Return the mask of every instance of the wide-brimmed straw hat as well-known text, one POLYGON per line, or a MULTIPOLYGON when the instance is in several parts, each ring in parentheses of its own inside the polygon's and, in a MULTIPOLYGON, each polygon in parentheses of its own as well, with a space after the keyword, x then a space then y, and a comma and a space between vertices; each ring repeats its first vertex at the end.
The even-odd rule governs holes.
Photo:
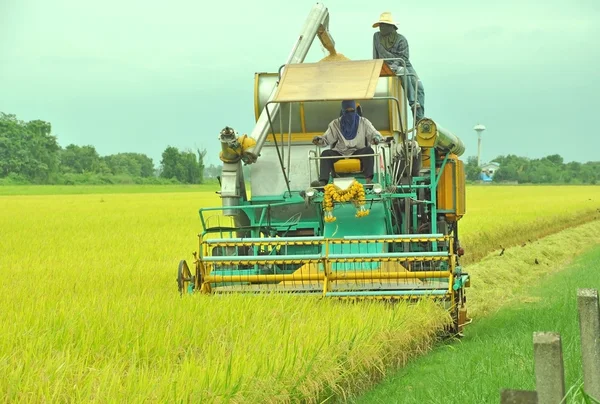
POLYGON ((397 23, 393 21, 392 15, 391 12, 383 12, 380 16, 379 21, 373 24, 373 28, 377 28, 381 23, 393 25, 397 27, 397 23))

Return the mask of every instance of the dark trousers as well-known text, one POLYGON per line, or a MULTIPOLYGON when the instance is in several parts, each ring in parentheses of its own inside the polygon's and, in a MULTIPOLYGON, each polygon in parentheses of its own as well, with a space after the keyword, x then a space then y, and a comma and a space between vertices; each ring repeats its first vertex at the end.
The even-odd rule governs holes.
MULTIPOLYGON (((334 163, 340 159, 333 159, 329 158, 320 160, 320 171, 319 180, 328 182, 330 173, 335 175, 333 167, 334 163)), ((374 156, 369 156, 367 157, 359 157, 362 171, 366 179, 372 179, 373 177, 374 156)), ((321 152, 321 157, 343 156, 337 150, 328 149, 321 152)), ((374 154, 374 150, 370 147, 366 147, 361 149, 356 150, 352 155, 370 154, 374 154)))

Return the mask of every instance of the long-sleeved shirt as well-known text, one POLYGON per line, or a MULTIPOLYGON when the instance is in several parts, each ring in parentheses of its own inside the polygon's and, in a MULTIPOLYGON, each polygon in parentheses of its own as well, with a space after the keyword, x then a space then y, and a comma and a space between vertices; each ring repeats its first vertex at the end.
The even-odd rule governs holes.
MULTIPOLYGON (((380 42, 380 32, 375 32, 373 38, 373 59, 378 59, 401 58, 406 62, 406 67, 409 72, 414 72, 414 69, 409 59, 409 47, 408 42, 404 36, 397 33, 398 38, 394 44, 390 49, 386 49, 380 42)), ((387 62, 395 73, 399 74, 403 66, 402 62, 398 61, 389 61, 387 62)))
POLYGON ((334 145, 333 149, 345 156, 351 155, 356 151, 370 145, 374 137, 381 137, 381 135, 369 120, 363 117, 360 117, 356 136, 353 140, 348 140, 343 137, 340 124, 340 118, 333 120, 329 125, 325 133, 319 137, 319 146, 323 147, 325 146, 334 145))

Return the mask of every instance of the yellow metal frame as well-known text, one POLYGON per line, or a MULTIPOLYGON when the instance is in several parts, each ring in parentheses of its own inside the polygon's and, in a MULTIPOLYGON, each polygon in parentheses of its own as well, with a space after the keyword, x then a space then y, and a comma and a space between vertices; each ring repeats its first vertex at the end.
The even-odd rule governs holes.
POLYGON ((330 291, 330 282, 343 281, 370 280, 375 282, 385 280, 419 280, 428 278, 443 279, 448 279, 448 286, 447 293, 442 296, 433 296, 425 295, 417 296, 386 296, 383 290, 381 296, 371 296, 362 298, 404 299, 432 297, 438 299, 454 301, 456 293, 453 289, 454 275, 456 260, 453 249, 453 236, 427 237, 414 237, 402 239, 381 237, 374 237, 370 239, 333 239, 311 240, 252 242, 254 241, 229 241, 209 240, 200 235, 199 242, 199 247, 202 254, 196 261, 197 274, 196 279, 196 288, 203 293, 212 293, 211 283, 242 282, 255 283, 278 282, 323 282, 323 295, 330 291), (319 258, 311 259, 249 260, 219 260, 219 265, 242 265, 271 263, 272 264, 323 264, 323 272, 308 273, 245 275, 211 275, 213 263, 201 259, 210 256, 210 249, 216 247, 233 247, 266 246, 275 248, 296 245, 323 245, 325 253, 319 258), (332 257, 330 252, 333 245, 368 243, 430 242, 448 241, 449 249, 448 254, 443 256, 424 257, 420 256, 409 257, 367 257, 358 255, 351 258, 342 258, 332 257), (340 271, 332 271, 332 263, 401 262, 426 262, 429 261, 448 261, 448 269, 443 271, 409 271, 404 266, 402 271, 391 271, 382 269, 370 271, 352 271, 348 270, 340 271))
POLYGON ((260 73, 256 73, 255 75, 254 82, 254 104, 255 116, 255 120, 258 121, 260 115, 259 106, 259 92, 258 94, 259 87, 259 83, 260 73))
MULTIPOLYGON (((310 143, 315 136, 322 136, 325 132, 314 132, 302 133, 292 132, 291 143, 304 143, 308 142, 310 143)), ((381 130, 380 133, 384 136, 391 136, 393 132, 389 130, 381 130)), ((266 142, 271 143, 273 142, 273 134, 269 134, 266 138, 266 142)), ((286 136, 286 142, 287 140, 288 133, 280 134, 282 133, 275 133, 279 140, 282 136, 286 136)))
MULTIPOLYGON (((393 115, 394 117, 393 110, 394 106, 392 100, 388 100, 388 116, 390 132, 392 132, 394 128, 393 115)), ((396 98, 396 94, 394 94, 393 78, 392 77, 388 77, 388 86, 391 90, 391 95, 396 98)))
POLYGON ((305 114, 304 102, 300 102, 300 120, 302 133, 306 133, 306 129, 305 114))

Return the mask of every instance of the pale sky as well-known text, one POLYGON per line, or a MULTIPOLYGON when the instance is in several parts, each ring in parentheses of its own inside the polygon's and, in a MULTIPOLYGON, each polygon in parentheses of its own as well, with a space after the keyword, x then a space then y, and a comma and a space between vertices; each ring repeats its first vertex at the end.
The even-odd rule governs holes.
MULTIPOLYGON (((169 145, 181 148, 208 148, 208 163, 218 163, 218 132, 225 126, 231 126, 241 133, 250 133, 254 125, 253 80, 255 72, 276 72, 291 50, 315 1, 264 1, 133 0, 0 0, 0 111, 17 115, 22 120, 42 119, 50 122, 60 144, 94 145, 101 155, 123 152, 148 153, 158 167, 161 152, 169 145)), ((339 52, 354 60, 372 58, 372 25, 383 11, 391 11, 410 47, 411 60, 425 87, 425 114, 458 135, 468 147, 465 156, 476 155, 475 123, 485 124, 482 161, 510 153, 533 158, 559 153, 568 161, 599 160, 600 135, 596 133, 600 88, 600 0, 505 0, 501 2, 461 0, 399 1, 332 0, 324 3, 330 11, 330 30, 339 52)), ((306 61, 314 63, 326 55, 317 39, 306 61)))

